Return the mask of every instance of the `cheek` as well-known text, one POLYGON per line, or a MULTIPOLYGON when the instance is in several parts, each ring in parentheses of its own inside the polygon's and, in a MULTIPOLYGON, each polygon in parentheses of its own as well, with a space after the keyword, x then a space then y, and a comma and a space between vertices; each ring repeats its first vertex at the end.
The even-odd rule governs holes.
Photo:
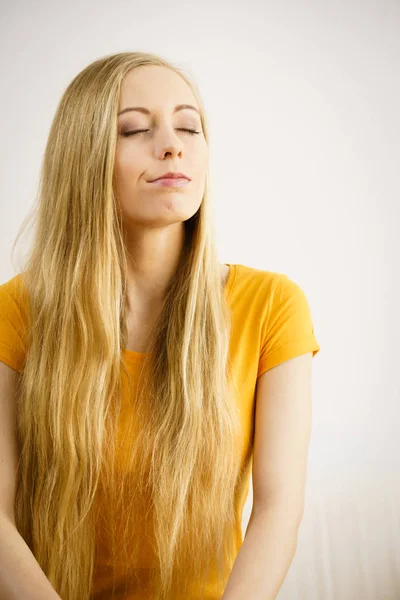
POLYGON ((199 158, 199 164, 201 165, 201 169, 204 173, 208 168, 209 156, 209 151, 206 142, 204 142, 204 148, 203 148, 199 158))
POLYGON ((118 180, 120 186, 132 185, 139 179, 145 168, 141 168, 140 161, 136 156, 132 156, 131 153, 126 152, 120 154, 116 160, 115 165, 115 173, 118 180))

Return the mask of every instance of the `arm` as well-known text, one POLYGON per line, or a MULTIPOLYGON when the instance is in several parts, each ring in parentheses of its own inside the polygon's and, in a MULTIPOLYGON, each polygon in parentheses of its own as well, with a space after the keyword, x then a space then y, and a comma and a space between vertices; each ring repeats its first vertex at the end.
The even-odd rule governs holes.
POLYGON ((291 515, 284 510, 273 508, 262 510, 256 514, 252 513, 243 543, 238 554, 222 598, 222 600, 244 600, 250 598, 254 600, 271 600, 275 599, 287 573, 296 551, 299 520, 294 520, 291 515))
POLYGON ((61 600, 59 596, 51 585, 35 558, 30 549, 16 528, 12 520, 5 513, 0 513, 0 599, 5 600, 61 600))
POLYGON ((18 457, 17 441, 15 433, 15 394, 19 373, 0 361, 0 596, 1 600, 61 600, 40 567, 29 547, 16 528, 14 511, 16 476, 18 457))
POLYGON ((308 451, 311 428, 311 374, 312 356, 311 352, 286 361, 260 375, 257 383, 253 464, 253 509, 244 540, 232 569, 222 600, 274 600, 283 582, 296 551, 299 526, 303 515, 308 451))

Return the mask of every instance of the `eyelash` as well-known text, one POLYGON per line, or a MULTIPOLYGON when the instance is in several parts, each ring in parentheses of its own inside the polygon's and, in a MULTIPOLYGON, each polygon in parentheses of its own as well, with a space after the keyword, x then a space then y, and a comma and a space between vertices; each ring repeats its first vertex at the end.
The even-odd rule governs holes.
MULTIPOLYGON (((148 131, 150 130, 138 130, 136 131, 126 132, 122 134, 124 137, 128 137, 133 135, 143 133, 148 131)), ((178 131, 184 131, 192 135, 200 134, 202 132, 199 132, 187 129, 182 128, 178 128, 178 131)))

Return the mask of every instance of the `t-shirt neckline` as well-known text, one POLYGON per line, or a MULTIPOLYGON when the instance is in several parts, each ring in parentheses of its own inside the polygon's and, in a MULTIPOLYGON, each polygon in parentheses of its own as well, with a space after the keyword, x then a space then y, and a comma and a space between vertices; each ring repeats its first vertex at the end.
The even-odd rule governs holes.
MULTIPOLYGON (((227 301, 229 299, 233 284, 236 274, 236 270, 237 264, 225 263, 226 265, 230 267, 228 277, 224 287, 224 293, 227 301)), ((123 352, 126 358, 133 360, 142 360, 150 353, 146 352, 139 352, 127 349, 128 348, 123 348, 123 352)))

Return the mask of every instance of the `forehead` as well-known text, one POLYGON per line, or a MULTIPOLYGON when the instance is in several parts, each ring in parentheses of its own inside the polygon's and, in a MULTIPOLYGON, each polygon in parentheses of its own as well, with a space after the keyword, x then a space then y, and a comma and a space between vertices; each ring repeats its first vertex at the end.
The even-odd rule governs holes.
POLYGON ((125 76, 122 82, 119 104, 119 110, 132 106, 143 106, 154 112, 171 108, 172 111, 176 104, 191 104, 198 107, 195 97, 191 89, 182 77, 169 68, 151 65, 152 66, 143 66, 130 70, 125 76))

